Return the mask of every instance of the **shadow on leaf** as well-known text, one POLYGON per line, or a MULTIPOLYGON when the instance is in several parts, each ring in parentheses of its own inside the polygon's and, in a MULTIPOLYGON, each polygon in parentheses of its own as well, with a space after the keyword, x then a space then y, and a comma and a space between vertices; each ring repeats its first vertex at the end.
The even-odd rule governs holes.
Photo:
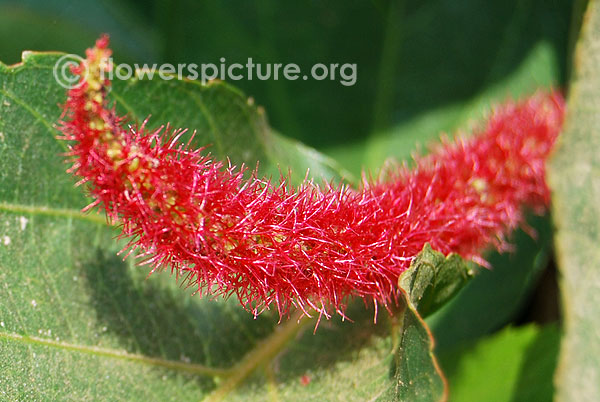
POLYGON ((95 259, 84 265, 84 272, 91 295, 91 303, 95 309, 99 324, 104 326, 102 330, 116 335, 126 351, 170 360, 197 363, 212 367, 229 368, 260 340, 270 333, 275 321, 266 314, 255 319, 233 300, 229 301, 199 300, 198 296, 191 297, 188 292, 176 287, 174 279, 165 274, 157 273, 146 279, 147 269, 123 262, 118 256, 97 249, 95 259))

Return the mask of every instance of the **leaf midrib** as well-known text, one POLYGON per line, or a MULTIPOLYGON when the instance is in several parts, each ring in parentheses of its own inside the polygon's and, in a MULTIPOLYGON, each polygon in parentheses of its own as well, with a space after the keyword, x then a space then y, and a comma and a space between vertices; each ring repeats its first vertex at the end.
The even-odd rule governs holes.
POLYGON ((59 218, 76 219, 102 225, 109 225, 105 217, 97 214, 87 213, 83 213, 78 210, 67 208, 52 208, 41 205, 36 206, 32 205, 12 204, 10 203, 0 202, 0 211, 33 215, 54 217, 59 218))

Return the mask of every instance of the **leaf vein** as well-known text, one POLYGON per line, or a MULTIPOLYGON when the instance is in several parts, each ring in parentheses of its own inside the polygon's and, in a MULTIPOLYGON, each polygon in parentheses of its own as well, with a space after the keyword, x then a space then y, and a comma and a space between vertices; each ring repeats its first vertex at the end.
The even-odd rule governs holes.
POLYGON ((16 213, 21 213, 44 216, 57 217, 82 220, 102 225, 108 225, 106 219, 98 215, 86 214, 74 209, 62 208, 52 208, 45 206, 37 206, 14 204, 0 202, 0 211, 16 213))
MULTIPOLYGON (((43 125, 44 125, 53 137, 56 138, 56 131, 52 124, 47 120, 36 110, 30 106, 24 101, 11 92, 4 89, 0 88, 0 93, 9 98, 28 112, 37 120, 43 125)), ((59 141, 62 148, 66 151, 68 151, 68 147, 64 141, 59 141)))
POLYGON ((93 346, 73 344, 39 337, 0 331, 0 338, 30 345, 37 345, 90 354, 103 357, 125 360, 137 363, 160 367, 173 370, 182 371, 194 374, 215 377, 227 377, 232 372, 228 369, 209 367, 194 363, 187 363, 151 357, 110 349, 93 346))

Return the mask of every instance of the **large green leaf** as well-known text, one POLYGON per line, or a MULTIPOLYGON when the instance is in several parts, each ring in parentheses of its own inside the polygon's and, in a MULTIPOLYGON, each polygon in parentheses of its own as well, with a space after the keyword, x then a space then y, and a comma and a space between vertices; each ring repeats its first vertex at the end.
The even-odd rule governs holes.
MULTIPOLYGON (((392 324, 396 337, 386 336, 386 324, 366 324, 375 314, 369 310, 350 315, 364 324, 322 323, 318 334, 305 334, 301 341, 290 343, 305 326, 294 318, 275 327, 275 317, 268 313, 255 320, 234 302, 202 300, 188 297, 167 274, 156 274, 145 281, 146 269, 134 266, 132 257, 123 262, 115 255, 122 245, 112 240, 116 233, 100 215, 77 212, 87 202, 81 190, 73 186, 74 179, 65 174, 62 153, 67 145, 57 140, 55 126, 66 92, 53 80, 52 69, 61 54, 39 54, 28 52, 19 66, 0 65, 0 271, 0 346, 3 358, 0 387, 8 399, 84 399, 106 397, 186 400, 200 398, 219 399, 238 389, 260 367, 264 368, 267 385, 276 380, 295 385, 305 370, 325 370, 321 383, 315 381, 310 394, 329 394, 339 382, 355 384, 342 396, 360 398, 367 396, 379 398, 437 400, 444 394, 443 382, 433 356, 431 336, 416 310, 421 301, 427 309, 433 309, 457 290, 464 278, 455 255, 446 259, 427 247, 416 261, 404 286, 409 297, 400 328, 392 324), (394 358, 390 351, 392 339, 399 339, 394 358), (305 359, 309 348, 314 358, 305 359), (274 370, 280 364, 286 371, 274 370), (355 377, 346 377, 350 369, 355 377)), ((260 158, 264 172, 278 165, 291 168, 299 179, 308 166, 324 178, 342 178, 334 163, 311 149, 270 132, 263 112, 230 86, 217 82, 204 86, 190 82, 135 80, 116 82, 109 96, 135 121, 153 112, 150 126, 169 121, 175 126, 194 127, 198 144, 211 143, 215 156, 252 166, 260 158)), ((314 325, 315 320, 304 319, 302 323, 314 325)))
MULTIPOLYGON (((302 327, 292 320, 274 330, 275 318, 267 312, 255 320, 235 302, 201 300, 178 288, 174 279, 165 274, 156 274, 146 280, 147 269, 135 266, 132 258, 122 261, 116 255, 122 245, 114 241, 115 230, 107 225, 104 218, 94 213, 85 215, 78 212, 88 201, 68 174, 61 154, 67 146, 54 138, 58 133, 54 126, 60 115, 59 104, 65 101, 65 90, 54 81, 52 69, 60 55, 27 53, 22 64, 10 67, 0 64, 0 284, 0 354, 0 388, 7 399, 106 399, 195 400, 215 389, 220 379, 243 379, 279 352, 302 327)), ((260 157, 264 170, 290 166, 300 178, 307 167, 326 178, 339 177, 328 160, 311 149, 280 137, 269 130, 262 111, 252 105, 237 91, 222 82, 207 86, 186 82, 133 80, 126 82, 116 82, 111 94, 120 109, 129 111, 132 120, 142 119, 152 110, 154 126, 169 120, 173 125, 197 128, 199 144, 210 143, 217 157, 230 156, 234 163, 246 162, 252 167, 260 157)))
POLYGON ((600 205, 600 115, 599 111, 600 71, 600 4, 596 1, 589 1, 574 59, 574 74, 568 97, 566 124, 550 166, 550 181, 553 192, 553 215, 556 228, 556 248, 561 277, 560 284, 564 317, 564 333, 559 364, 556 377, 558 401, 592 401, 600 399, 600 205))

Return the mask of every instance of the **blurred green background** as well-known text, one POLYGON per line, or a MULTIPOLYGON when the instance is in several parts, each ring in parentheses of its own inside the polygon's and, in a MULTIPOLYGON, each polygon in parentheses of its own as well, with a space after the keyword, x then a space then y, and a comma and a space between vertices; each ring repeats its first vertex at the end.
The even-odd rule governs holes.
POLYGON ((567 73, 566 63, 572 4, 567 0, 481 1, 470 0, 398 1, 309 0, 290 2, 271 0, 248 1, 136 0, 65 1, 53 0, 0 1, 0 60, 8 64, 19 62, 22 50, 57 50, 81 54, 101 32, 111 33, 117 63, 216 63, 224 56, 228 63, 245 62, 250 56, 256 63, 296 63, 306 70, 316 63, 357 63, 358 79, 354 86, 346 87, 335 81, 246 80, 233 82, 266 109, 272 127, 285 135, 296 138, 336 158, 350 171, 358 173, 363 166, 374 171, 390 156, 406 158, 417 142, 422 143, 444 131, 453 131, 466 125, 483 111, 491 99, 500 101, 507 97, 529 93, 541 86, 563 86, 567 73))

